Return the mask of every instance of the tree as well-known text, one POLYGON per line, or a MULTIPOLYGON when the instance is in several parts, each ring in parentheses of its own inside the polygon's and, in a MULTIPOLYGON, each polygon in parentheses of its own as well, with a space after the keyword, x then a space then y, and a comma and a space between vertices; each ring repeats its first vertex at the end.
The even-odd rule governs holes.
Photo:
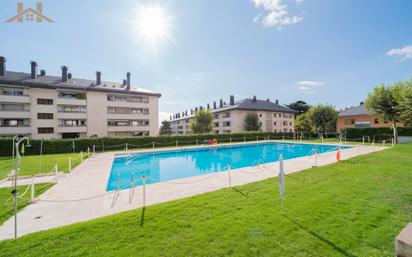
POLYGON ((247 131, 259 131, 261 130, 261 126, 259 120, 258 114, 255 112, 249 112, 245 115, 244 120, 244 129, 247 131))
POLYGON ((302 113, 302 114, 296 117, 295 123, 295 127, 296 131, 301 132, 308 132, 312 130, 310 121, 308 117, 307 113, 302 113))
POLYGON ((305 101, 299 100, 286 106, 298 112, 297 115, 299 116, 301 114, 305 113, 309 110, 310 106, 305 101))
POLYGON ((190 125, 192 133, 198 134, 211 132, 213 128, 213 124, 214 114, 207 110, 200 110, 196 112, 195 112, 193 121, 192 121, 190 125))
POLYGON ((167 121, 168 120, 164 120, 163 122, 162 120, 162 124, 160 130, 160 134, 163 135, 170 135, 172 133, 171 126, 171 122, 167 121))
POLYGON ((412 78, 411 80, 406 82, 402 81, 395 84, 396 89, 394 89, 394 97, 397 103, 398 103, 398 107, 400 114, 401 121, 405 122, 406 125, 412 125, 412 78))
POLYGON ((399 99, 402 94, 403 87, 400 83, 385 87, 384 83, 381 86, 375 87, 373 92, 368 94, 368 97, 365 103, 366 108, 370 111, 375 113, 380 118, 392 122, 393 134, 395 142, 397 142, 397 123, 402 117, 402 107, 399 103, 399 99))
POLYGON ((336 127, 337 113, 332 105, 328 105, 318 104, 319 105, 311 106, 309 110, 305 115, 306 115, 312 129, 317 132, 319 133, 335 131, 336 127))

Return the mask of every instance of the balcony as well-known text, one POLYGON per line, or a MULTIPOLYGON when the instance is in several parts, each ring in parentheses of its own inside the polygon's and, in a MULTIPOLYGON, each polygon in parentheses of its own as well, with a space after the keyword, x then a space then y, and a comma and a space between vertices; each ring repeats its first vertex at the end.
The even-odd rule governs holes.
POLYGON ((30 96, 26 95, 0 95, 0 102, 13 103, 30 103, 30 96))
POLYGON ((109 131, 107 132, 131 132, 146 131, 148 130, 148 126, 108 126, 107 130, 109 131))
POLYGON ((25 134, 29 134, 31 133, 31 129, 30 126, 8 126, 10 127, 4 126, 0 126, 0 135, 6 135, 25 134))
POLYGON ((57 114, 57 118, 60 119, 85 119, 87 118, 87 114, 83 112, 58 112, 57 114))
POLYGON ((57 97, 56 103, 59 105, 79 105, 86 106, 87 102, 86 103, 86 99, 68 98, 63 97, 59 97, 58 99, 57 97))
POLYGON ((30 111, 14 111, 4 110, 0 110, 0 118, 17 119, 28 119, 32 116, 31 115, 30 111))
POLYGON ((87 131, 87 127, 85 126, 60 126, 57 128, 57 132, 60 133, 86 133, 87 131))

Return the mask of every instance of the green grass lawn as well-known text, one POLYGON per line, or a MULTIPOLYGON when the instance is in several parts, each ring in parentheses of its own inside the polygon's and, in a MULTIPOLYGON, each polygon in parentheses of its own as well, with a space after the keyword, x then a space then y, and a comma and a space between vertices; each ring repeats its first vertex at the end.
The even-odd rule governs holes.
POLYGON ((366 256, 371 257, 394 256, 394 239, 404 226, 412 220, 412 144, 406 144, 380 152, 358 157, 335 164, 311 169, 286 176, 286 193, 283 216, 280 212, 278 179, 274 178, 230 189, 225 189, 189 198, 148 207, 144 210, 138 209, 94 220, 25 236, 15 241, 11 240, 0 242, 3 256, 283 256, 313 257, 334 256, 366 256))
MULTIPOLYGON (((13 215, 13 206, 12 193, 11 195, 12 188, 0 188, 0 225, 2 224, 13 215)), ((30 196, 30 188, 29 190, 23 197, 18 199, 18 210, 22 209, 29 204, 30 196)), ((35 185, 35 197, 37 197, 53 185, 50 183, 45 183, 43 184, 39 184, 35 185)), ((28 186, 18 186, 19 194, 23 194, 27 187, 28 186)))
MULTIPOLYGON (((21 162, 21 170, 19 175, 28 175, 40 173, 46 173, 50 172, 57 163, 59 171, 69 172, 68 157, 72 158, 72 169, 80 163, 80 153, 70 153, 68 154, 52 154, 40 156, 41 155, 31 155, 22 157, 21 162)), ((13 164, 11 157, 0 157, 0 180, 6 177, 10 172, 12 170, 13 164)), ((85 160, 87 156, 87 152, 84 156, 85 160)))

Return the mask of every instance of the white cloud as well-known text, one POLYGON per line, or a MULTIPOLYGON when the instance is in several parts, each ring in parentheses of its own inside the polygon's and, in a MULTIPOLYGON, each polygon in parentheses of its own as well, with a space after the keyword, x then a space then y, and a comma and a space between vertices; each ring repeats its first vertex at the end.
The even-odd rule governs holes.
POLYGON ((401 57, 403 61, 404 60, 412 58, 412 45, 411 45, 401 48, 397 48, 391 49, 385 54, 388 56, 390 56, 401 57))
POLYGON ((305 81, 299 81, 295 83, 295 88, 303 92, 309 93, 313 93, 315 89, 316 89, 324 85, 324 82, 320 81, 311 81, 307 80, 305 81))
POLYGON ((170 119, 170 115, 173 113, 163 112, 159 112, 159 127, 161 126, 161 122, 165 120, 169 120, 170 119))
MULTIPOLYGON (((285 26, 292 25, 301 22, 303 19, 303 17, 295 15, 290 15, 287 5, 284 0, 252 0, 256 8, 263 9, 265 13, 259 13, 254 17, 253 21, 257 23, 261 23, 263 27, 273 27, 281 29, 285 26)), ((293 0, 299 5, 304 0, 293 0)))

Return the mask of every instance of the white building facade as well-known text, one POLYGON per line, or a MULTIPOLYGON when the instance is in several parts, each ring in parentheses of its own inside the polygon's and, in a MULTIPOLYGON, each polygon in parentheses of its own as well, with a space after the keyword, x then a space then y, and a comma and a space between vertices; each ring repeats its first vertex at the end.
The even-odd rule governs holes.
POLYGON ((6 58, 0 56, 0 136, 5 137, 17 135, 29 136, 34 139, 41 139, 115 136, 123 137, 128 136, 158 136, 158 101, 161 95, 151 91, 140 88, 133 88, 130 84, 130 73, 128 73, 123 83, 101 82, 101 72, 96 72, 96 80, 73 79, 66 66, 62 66, 62 76, 48 76, 45 71, 37 72, 37 63, 31 61, 31 73, 6 71, 6 58))
MULTIPOLYGON (((218 134, 244 132, 244 119, 247 113, 252 112, 257 113, 261 127, 262 132, 270 132, 287 133, 294 132, 295 118, 295 111, 285 106, 279 104, 277 100, 274 104, 269 99, 265 100, 259 100, 255 97, 241 100, 235 102, 234 96, 230 96, 230 100, 228 105, 221 99, 218 107, 215 101, 212 106, 208 105, 203 109, 207 109, 214 114, 213 127, 213 133, 218 134)), ((172 115, 170 120, 171 124, 172 134, 186 135, 191 133, 190 128, 190 123, 193 119, 195 112, 204 107, 196 107, 194 110, 192 109, 189 114, 187 111, 172 115)))

